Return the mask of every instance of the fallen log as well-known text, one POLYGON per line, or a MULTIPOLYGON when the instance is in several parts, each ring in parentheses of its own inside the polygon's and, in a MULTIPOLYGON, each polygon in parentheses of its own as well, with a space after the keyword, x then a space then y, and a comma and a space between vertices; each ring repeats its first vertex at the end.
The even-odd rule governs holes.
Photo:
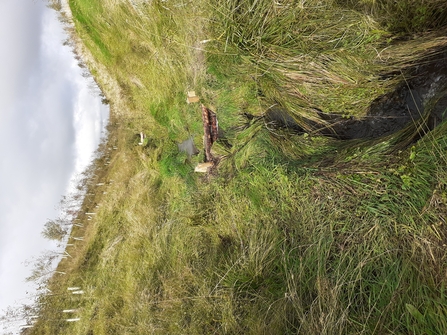
POLYGON ((202 107, 202 116, 204 131, 204 145, 205 159, 204 157, 205 162, 213 162, 214 164, 215 159, 211 153, 211 148, 213 144, 218 138, 218 123, 216 114, 214 112, 207 108, 202 104, 201 109, 202 107))

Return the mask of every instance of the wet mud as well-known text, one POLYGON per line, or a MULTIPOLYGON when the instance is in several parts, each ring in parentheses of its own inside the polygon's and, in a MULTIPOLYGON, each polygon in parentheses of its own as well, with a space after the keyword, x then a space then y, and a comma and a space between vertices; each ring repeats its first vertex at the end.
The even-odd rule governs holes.
MULTIPOLYGON (((332 114, 316 109, 316 113, 322 121, 303 120, 306 124, 308 129, 312 129, 312 135, 327 136, 343 140, 356 139, 373 139, 392 134, 418 121, 424 120, 424 127, 420 127, 420 131, 425 132, 432 129, 441 123, 447 116, 447 47, 433 56, 427 58, 408 68, 403 71, 407 80, 403 82, 393 91, 378 98, 372 102, 366 116, 362 118, 345 118, 337 114, 332 114)), ((264 115, 264 121, 271 127, 286 128, 297 133, 304 133, 305 131, 293 117, 283 108, 275 106, 268 109, 264 115)))

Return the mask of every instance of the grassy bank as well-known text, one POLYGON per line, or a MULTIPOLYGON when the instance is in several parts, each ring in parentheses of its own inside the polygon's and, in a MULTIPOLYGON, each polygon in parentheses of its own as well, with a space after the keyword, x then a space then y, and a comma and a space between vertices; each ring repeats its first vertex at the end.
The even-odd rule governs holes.
POLYGON ((119 88, 119 95, 111 94, 101 76, 94 72, 114 110, 109 144, 111 163, 90 186, 95 198, 84 202, 83 213, 96 211, 91 221, 80 215, 84 228, 72 231, 73 236, 84 236, 66 249, 73 257, 63 260, 58 268, 68 274, 53 278, 49 284, 52 294, 41 297, 41 316, 30 334, 441 334, 447 332, 446 266, 445 261, 447 188, 446 159, 447 134, 444 123, 410 146, 399 145, 405 132, 372 141, 341 141, 315 136, 306 120, 318 120, 316 110, 347 116, 365 116, 372 101, 390 90, 409 75, 405 70, 442 44, 447 14, 442 1, 373 1, 244 1, 202 1, 188 2, 154 1, 70 0, 70 4, 77 33, 100 65, 104 66, 119 88), (207 176, 193 173, 194 165, 203 159, 202 155, 188 159, 175 145, 192 136, 199 147, 203 130, 199 105, 186 103, 186 91, 195 90, 205 104, 216 112, 227 142, 216 142, 212 150, 222 158, 217 169, 207 176), (265 124, 260 116, 271 105, 283 106, 309 133, 299 135, 265 124), (78 308, 71 316, 81 319, 77 322, 66 322, 62 309, 78 308), (81 287, 85 294, 73 296, 66 287, 81 287), (147 135, 143 145, 138 145, 140 131, 147 135))

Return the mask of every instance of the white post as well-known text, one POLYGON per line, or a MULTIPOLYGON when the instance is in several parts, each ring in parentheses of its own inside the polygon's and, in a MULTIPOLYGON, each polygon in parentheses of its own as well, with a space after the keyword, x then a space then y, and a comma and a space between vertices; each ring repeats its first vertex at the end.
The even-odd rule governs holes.
POLYGON ((81 287, 68 287, 67 290, 72 291, 76 291, 81 289, 81 287))
POLYGON ((67 322, 75 322, 80 321, 80 318, 73 318, 69 319, 66 319, 67 322))
POLYGON ((67 310, 63 310, 62 313, 73 313, 77 311, 77 309, 65 309, 67 310))

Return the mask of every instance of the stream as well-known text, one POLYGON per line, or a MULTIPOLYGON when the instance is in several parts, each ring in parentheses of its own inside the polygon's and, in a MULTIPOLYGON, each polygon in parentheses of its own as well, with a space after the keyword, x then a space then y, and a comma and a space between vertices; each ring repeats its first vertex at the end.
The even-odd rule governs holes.
MULTIPOLYGON (((343 140, 358 139, 373 139, 392 134, 404 128, 418 120, 425 120, 425 125, 421 128, 420 132, 431 130, 445 120, 447 112, 447 46, 432 56, 428 57, 403 71, 407 80, 399 84, 395 90, 376 99, 372 102, 366 116, 362 118, 346 118, 339 115, 315 110, 322 122, 306 120, 307 124, 313 129, 312 135, 326 136, 343 140)), ((271 126, 278 128, 286 128, 297 133, 305 132, 287 111, 279 107, 275 106, 268 109, 264 115, 264 121, 271 126)))

